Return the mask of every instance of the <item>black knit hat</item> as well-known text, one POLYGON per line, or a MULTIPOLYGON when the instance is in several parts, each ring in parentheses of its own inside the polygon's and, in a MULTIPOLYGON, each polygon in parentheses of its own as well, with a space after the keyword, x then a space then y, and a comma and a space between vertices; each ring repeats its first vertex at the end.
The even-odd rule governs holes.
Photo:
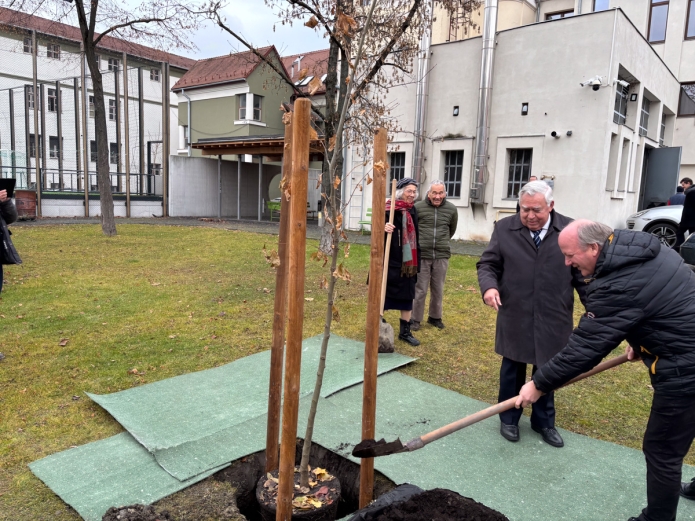
POLYGON ((417 187, 419 185, 418 184, 414 179, 410 178, 401 178, 397 183, 397 189, 401 189, 408 185, 412 184, 413 185, 417 187))

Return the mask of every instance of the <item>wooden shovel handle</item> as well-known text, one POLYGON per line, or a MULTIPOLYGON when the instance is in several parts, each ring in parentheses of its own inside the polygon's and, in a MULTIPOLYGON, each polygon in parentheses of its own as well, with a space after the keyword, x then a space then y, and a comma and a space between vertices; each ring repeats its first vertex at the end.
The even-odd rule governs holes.
MULTIPOLYGON (((451 423, 424 435, 418 439, 422 441, 422 446, 475 423, 510 409, 514 407, 518 396, 516 396, 507 400, 494 405, 461 419, 451 423)), ((601 363, 592 369, 578 376, 566 383, 563 387, 579 381, 606 370, 617 366, 627 361, 627 355, 624 354, 620 356, 601 363)))
MULTIPOLYGON (((385 297, 388 271, 388 267, 391 241, 393 233, 387 234, 384 256, 384 262, 382 278, 381 293, 380 314, 382 317, 384 313, 385 297)), ((394 178, 391 184, 391 205, 389 219, 389 224, 393 224, 395 207, 395 194, 397 182, 394 178)), ((374 230, 372 230, 373 234, 374 230)))

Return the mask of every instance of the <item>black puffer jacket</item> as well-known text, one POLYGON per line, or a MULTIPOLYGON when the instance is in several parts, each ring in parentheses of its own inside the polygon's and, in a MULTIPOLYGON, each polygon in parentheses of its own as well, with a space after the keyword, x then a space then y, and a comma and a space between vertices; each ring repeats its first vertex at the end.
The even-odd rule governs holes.
POLYGON ((640 354, 649 371, 653 388, 659 394, 673 396, 695 396, 695 330, 692 326, 692 320, 695 315, 695 276, 674 251, 660 244, 657 238, 647 233, 617 229, 606 242, 599 256, 594 277, 587 290, 586 312, 570 337, 567 346, 538 370, 533 377, 536 387, 545 393, 559 387, 574 377, 594 367, 622 341, 627 340, 640 354))

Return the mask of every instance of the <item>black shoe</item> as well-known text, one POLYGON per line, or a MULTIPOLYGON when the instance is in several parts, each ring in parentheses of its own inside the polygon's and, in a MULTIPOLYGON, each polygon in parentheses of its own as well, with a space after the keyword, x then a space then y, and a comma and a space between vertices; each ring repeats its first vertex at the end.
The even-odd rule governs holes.
POLYGON ((687 499, 695 500, 695 478, 690 482, 685 482, 681 483, 680 492, 680 496, 687 499))
POLYGON ((439 319, 434 319, 430 317, 428 317, 427 322, 435 327, 439 329, 444 329, 445 327, 440 317, 439 319))
POLYGON ((536 432, 540 433, 543 440, 550 445, 556 447, 563 447, 564 443, 562 438, 555 428, 542 428, 532 425, 532 429, 536 432))
POLYGON ((405 341, 407 343, 413 346, 419 346, 421 342, 413 336, 411 332, 411 325, 410 321, 400 319, 400 332, 398 336, 399 340, 405 341))
POLYGON ((513 442, 517 442, 520 438, 519 431, 519 427, 516 425, 510 425, 501 423, 500 428, 500 433, 503 437, 509 441, 513 442))
POLYGON ((411 331, 419 331, 421 326, 420 327, 420 322, 412 320, 411 322, 411 326, 410 327, 411 331))

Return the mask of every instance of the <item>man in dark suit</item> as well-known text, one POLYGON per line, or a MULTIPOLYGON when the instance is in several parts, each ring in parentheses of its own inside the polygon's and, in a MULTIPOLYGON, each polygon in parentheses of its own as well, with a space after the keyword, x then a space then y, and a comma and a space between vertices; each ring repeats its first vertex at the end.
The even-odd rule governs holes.
POLYGON ((676 232, 676 242, 672 248, 677 252, 679 252, 681 246, 685 240, 685 232, 692 233, 695 229, 695 189, 690 178, 683 178, 680 184, 685 188, 685 198, 683 203, 683 209, 680 222, 676 232))
MULTIPOLYGON (((542 181, 532 181, 520 190, 520 212, 496 223, 490 242, 477 264, 479 283, 484 302, 498 312, 496 330, 495 351, 503 357, 500 372, 499 402, 516 396, 526 380, 527 364, 532 364, 533 372, 563 348, 573 329, 574 286, 577 286, 583 297, 583 283, 575 270, 566 264, 557 243, 559 232, 572 220, 554 211, 552 188, 542 181)), ((565 444, 555 428, 554 393, 548 393, 533 405, 531 419, 532 429, 541 434, 544 441, 555 447, 561 447, 565 444)), ((502 436, 510 441, 518 441, 520 437, 518 423, 522 413, 521 409, 513 409, 500 414, 502 436)))

